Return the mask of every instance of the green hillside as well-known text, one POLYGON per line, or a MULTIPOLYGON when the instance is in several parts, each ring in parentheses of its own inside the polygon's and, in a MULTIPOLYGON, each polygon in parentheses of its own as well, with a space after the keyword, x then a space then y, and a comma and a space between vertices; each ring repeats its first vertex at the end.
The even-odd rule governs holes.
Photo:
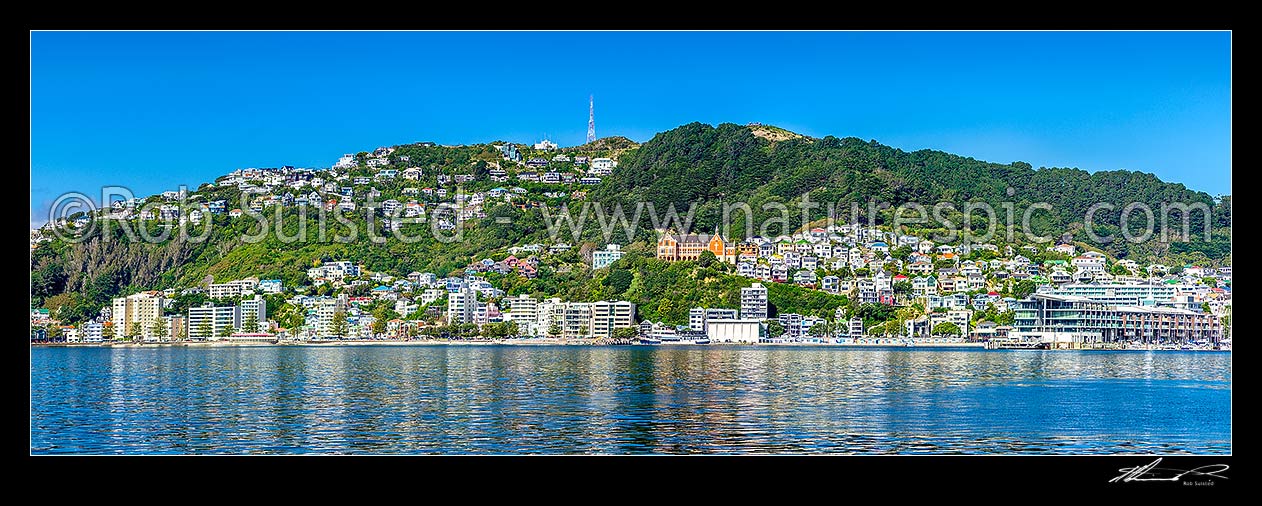
MULTIPOLYGON (((896 206, 913 201, 930 207, 939 202, 952 202, 959 208, 968 202, 985 202, 1002 213, 1002 203, 1012 201, 1019 224, 1021 213, 1033 203, 1046 202, 1052 206, 1050 213, 1032 213, 1035 234, 1059 237, 1065 234, 1119 257, 1173 253, 1201 253, 1209 260, 1221 260, 1230 254, 1230 199, 1217 203, 1211 196, 1176 183, 1165 183, 1152 174, 1128 171, 1089 172, 1073 168, 1033 168, 1025 162, 991 163, 933 150, 908 152, 855 138, 791 138, 774 142, 755 132, 771 127, 692 123, 661 133, 623 157, 619 169, 591 195, 595 200, 627 206, 649 201, 661 210, 672 204, 681 212, 696 204, 696 229, 709 230, 721 220, 721 202, 746 202, 754 212, 754 223, 762 223, 777 213, 762 211, 764 204, 781 203, 792 209, 794 221, 787 227, 771 226, 772 235, 797 231, 800 212, 794 205, 805 195, 822 206, 811 213, 811 220, 828 217, 827 203, 834 203, 837 216, 848 217, 851 203, 859 203, 861 219, 867 219, 868 199, 896 206), (1194 241, 1161 245, 1154 241, 1142 244, 1127 243, 1118 236, 1121 210, 1132 201, 1148 205, 1159 216, 1161 205, 1166 202, 1201 203, 1213 208, 1213 233, 1211 242, 1201 240, 1203 218, 1199 212, 1192 215, 1194 241), (1094 214, 1098 236, 1114 235, 1119 239, 1108 243, 1093 242, 1081 226, 1088 209, 1095 203, 1111 203, 1115 209, 1094 214)), ((744 230, 743 214, 736 212, 732 230, 744 230)), ((891 210, 877 214, 877 223, 890 223, 891 210)), ((1143 226, 1143 215, 1136 210, 1130 224, 1143 226)), ((964 222, 958 213, 946 213, 958 227, 964 222)), ((1178 223, 1182 216, 1174 212, 1170 223, 1178 223)))
MULTIPOLYGON (((636 303, 638 316, 642 319, 673 324, 688 324, 688 310, 693 307, 740 308, 740 289, 750 285, 752 280, 732 274, 733 267, 717 262, 702 267, 692 261, 668 262, 652 258, 652 248, 640 242, 628 247, 624 257, 609 267, 592 271, 583 266, 564 273, 549 272, 537 279, 531 280, 514 276, 509 279, 493 276, 489 278, 507 288, 508 295, 529 294, 542 298, 554 296, 573 301, 626 300, 636 303)), ((835 309, 848 303, 847 297, 788 284, 771 283, 763 285, 768 287, 769 311, 774 315, 777 311, 832 317, 835 309)), ((577 261, 577 253, 569 258, 577 261)))
MULTIPOLYGON (((94 315, 111 297, 140 290, 200 286, 208 277, 220 282, 250 276, 283 280, 288 287, 306 284, 306 269, 323 260, 352 260, 372 271, 403 275, 416 270, 448 275, 482 258, 504 258, 508 247, 530 243, 551 244, 543 210, 592 202, 632 205, 640 201, 686 210, 691 203, 699 207, 694 230, 710 231, 718 221, 720 202, 748 202, 758 223, 773 215, 761 209, 767 203, 796 204, 807 194, 812 202, 834 203, 843 218, 852 202, 865 203, 870 198, 898 205, 907 202, 988 202, 997 209, 1010 198, 1019 212, 1033 202, 1049 202, 1054 210, 1034 215, 1035 231, 1101 248, 1112 257, 1171 263, 1230 264, 1230 197, 1219 200, 1141 172, 1113 171, 1091 173, 1073 168, 1033 168, 1022 162, 998 164, 931 150, 907 152, 854 138, 806 138, 772 127, 690 124, 659 134, 638 147, 624 138, 602 138, 585 150, 566 147, 566 153, 595 156, 611 149, 620 151, 618 168, 597 186, 492 180, 487 175, 503 166, 510 177, 528 169, 505 162, 492 144, 447 147, 423 143, 400 146, 389 156, 389 168, 420 167, 426 171, 422 179, 373 181, 381 200, 419 198, 402 194, 407 188, 444 188, 469 194, 499 187, 523 187, 529 194, 511 205, 487 202, 483 216, 465 221, 460 242, 442 242, 410 225, 403 226, 418 241, 401 241, 383 232, 379 217, 370 224, 362 208, 326 221, 326 232, 320 236, 316 209, 306 213, 306 241, 283 241, 274 231, 259 243, 242 239, 260 228, 256 219, 216 215, 206 240, 172 238, 152 244, 132 242, 113 225, 109 234, 94 226, 76 244, 54 239, 31 250, 32 305, 64 308, 63 319, 73 321, 94 315), (1163 202, 1202 203, 1213 208, 1213 241, 1127 243, 1119 240, 1097 245, 1082 228, 1082 216, 1097 201, 1115 204, 1115 211, 1096 214, 1098 232, 1117 234, 1121 207, 1134 200, 1158 210, 1163 202), (455 174, 470 174, 476 179, 458 184, 437 179, 455 174), (359 232, 355 242, 339 240, 352 226, 359 232), (384 239, 371 241, 365 231, 371 229, 384 239)), ((587 274, 580 257, 545 258, 538 279, 503 287, 511 293, 530 291, 579 301, 618 297, 638 302, 643 318, 681 322, 691 306, 734 307, 743 279, 711 269, 694 269, 690 263, 667 264, 644 258, 655 237, 650 220, 642 219, 634 237, 646 254, 629 258, 613 270, 587 274), (604 285, 611 273, 623 270, 632 274, 630 284, 623 290, 626 273, 604 285)), ((823 313, 845 300, 785 285, 772 288, 772 301, 787 310, 807 314, 823 313)), ((193 204, 223 199, 232 207, 244 207, 248 199, 235 185, 203 185, 188 199, 193 204)), ((297 208, 274 206, 264 211, 271 218, 280 208, 284 220, 283 237, 297 237, 303 220, 297 208)), ((588 219, 573 251, 603 246, 597 219, 588 219)), ((345 176, 370 177, 378 171, 363 164, 369 153, 358 154, 360 166, 345 176)), ((791 233, 799 228, 798 219, 768 228, 768 234, 791 233)), ((581 174, 583 167, 556 161, 547 169, 581 174)), ((157 222, 127 221, 157 234, 157 222)), ((924 234, 944 230, 919 224, 910 230, 924 234)), ((813 221, 827 216, 823 206, 809 215, 813 221)), ((420 195, 419 200, 433 206, 442 199, 420 195)), ((879 211, 878 223, 888 223, 891 211, 879 211)), ((739 213, 732 230, 742 230, 745 222, 739 213)), ((525 156, 552 156, 526 149, 525 156)), ((1199 233, 1199 214, 1193 221, 1193 233, 1199 233)), ((960 223, 958 212, 946 215, 960 223)))

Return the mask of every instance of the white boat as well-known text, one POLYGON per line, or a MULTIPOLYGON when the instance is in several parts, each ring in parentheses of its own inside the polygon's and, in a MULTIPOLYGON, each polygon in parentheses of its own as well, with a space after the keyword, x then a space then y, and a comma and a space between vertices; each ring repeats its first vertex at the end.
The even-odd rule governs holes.
POLYGON ((701 345, 710 344, 709 338, 704 333, 681 331, 683 332, 665 331, 651 333, 647 338, 657 340, 661 345, 684 344, 694 344, 701 345))

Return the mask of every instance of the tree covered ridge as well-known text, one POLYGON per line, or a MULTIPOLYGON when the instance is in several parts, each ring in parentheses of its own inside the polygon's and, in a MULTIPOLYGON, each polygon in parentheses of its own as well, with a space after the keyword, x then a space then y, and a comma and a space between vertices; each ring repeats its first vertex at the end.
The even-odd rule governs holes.
MULTIPOLYGON (((923 204, 985 202, 1000 212, 1003 202, 1012 202, 1019 214, 1033 203, 1045 202, 1053 206, 1049 214, 1038 212, 1034 221, 1039 233, 1065 234, 1124 258, 1132 253, 1164 253, 1163 247, 1186 252, 1200 251, 1215 261, 1230 255, 1230 197, 1217 201, 1207 193, 1192 190, 1179 183, 1165 183, 1151 173, 1120 170, 1091 172, 1074 168, 1035 168, 1024 162, 1000 164, 928 149, 909 152, 853 137, 797 138, 773 142, 753 134, 750 127, 727 123, 716 126, 693 122, 662 133, 622 157, 620 168, 593 193, 593 198, 608 204, 650 202, 661 209, 672 204, 682 211, 694 204, 698 207, 696 229, 708 230, 720 221, 722 201, 749 203, 757 223, 769 217, 760 211, 761 205, 772 201, 791 205, 807 193, 812 202, 836 203, 839 216, 846 216, 852 201, 865 209, 869 198, 895 206, 910 202, 923 204), (1118 240, 1109 242, 1093 241, 1082 227, 1087 211, 1096 203, 1112 204, 1092 217, 1099 236, 1118 235, 1123 208, 1135 201, 1151 207, 1159 222, 1162 203, 1203 204, 1211 209, 1213 238, 1206 244, 1201 236, 1202 214, 1193 213, 1193 241, 1163 245, 1137 245, 1118 240)), ((1132 227, 1145 221, 1139 210, 1130 219, 1132 227)), ((826 208, 812 213, 812 218, 827 218, 826 208)), ((890 220, 888 211, 877 215, 878 223, 890 220)), ((1182 215, 1174 211, 1170 221, 1177 224, 1182 215)))
MULTIPOLYGON (((496 182, 487 176, 493 164, 521 171, 505 163, 494 145, 441 146, 425 143, 398 146, 390 157, 394 167, 414 166, 426 169, 421 181, 372 181, 385 197, 406 200, 402 187, 455 187, 435 180, 439 174, 473 174, 477 180, 463 184, 466 191, 485 191, 498 186, 523 186, 531 191, 531 200, 550 209, 594 200, 603 204, 653 202, 660 210, 673 203, 681 212, 694 202, 699 207, 693 231, 709 232, 717 222, 722 202, 747 201, 757 223, 767 217, 763 203, 795 204, 807 193, 813 202, 865 203, 869 197, 889 204, 985 201, 1000 210, 1001 202, 1013 200, 1018 210, 1040 200, 1053 204, 1053 213, 1037 213, 1033 224, 1042 232, 1097 247, 1114 257, 1181 265, 1185 263, 1230 264, 1230 196, 1220 200, 1142 172, 1035 168, 1023 162, 997 164, 932 150, 908 152, 855 138, 793 138, 772 142, 739 125, 690 123, 663 133, 619 155, 620 166, 598 186, 548 185, 518 181, 496 182), (1162 202, 1202 203, 1213 208, 1212 240, 1132 243, 1119 240, 1099 244, 1088 237, 1081 221, 1091 205, 1100 201, 1115 204, 1114 212, 1098 214, 1097 232, 1117 235, 1120 210, 1133 199, 1158 210, 1162 202), (542 191, 559 191, 569 196, 542 198, 542 191), (585 198, 572 196, 576 189, 591 191, 585 198)), ((214 225, 207 241, 197 242, 174 238, 153 244, 129 241, 118 228, 92 231, 80 243, 42 242, 31 256, 31 293, 33 305, 75 308, 71 321, 94 314, 114 296, 141 290, 202 286, 208 278, 221 282, 250 276, 282 280, 287 288, 307 284, 305 269, 326 260, 351 260, 371 271, 402 275, 415 270, 455 275, 474 260, 505 257, 507 247, 531 243, 573 242, 575 251, 604 246, 597 220, 587 220, 581 241, 571 241, 568 232, 551 239, 542 207, 487 203, 485 217, 467 221, 462 242, 442 243, 430 238, 409 244, 391 238, 376 244, 362 234, 356 243, 335 240, 347 227, 331 219, 327 236, 319 239, 314 214, 299 219, 294 208, 284 208, 284 236, 299 236, 299 223, 308 222, 304 240, 286 244, 271 233, 262 242, 246 243, 241 238, 257 229, 254 220, 217 215, 206 218, 214 225), (512 217, 510 224, 497 222, 498 217, 512 217)), ((729 305, 738 288, 735 276, 684 276, 691 264, 666 265, 648 261, 631 262, 605 286, 589 284, 604 277, 551 276, 585 262, 575 259, 548 258, 540 268, 540 278, 530 283, 539 292, 583 301, 616 293, 640 304, 644 317, 677 321, 695 301, 729 305), (657 270, 669 274, 669 282, 655 283, 657 270)), ((200 202, 224 199, 230 207, 246 207, 236 185, 201 186, 195 193, 200 202)), ((650 252, 656 239, 650 220, 642 218, 633 240, 650 252)), ((787 298, 793 311, 811 313, 819 300, 787 298)), ((361 232, 369 228, 363 209, 343 215, 361 232)), ((360 165, 349 176, 373 176, 377 170, 360 165)), ((909 230, 927 238, 936 231, 928 224, 909 230)), ((627 146, 625 139, 604 138, 610 148, 627 146)), ((155 231, 161 226, 157 222, 132 223, 155 231)), ((888 222, 890 215, 877 213, 878 222, 888 222)), ((788 226, 774 233, 792 233, 796 227, 788 226)), ((813 218, 824 218, 827 211, 819 208, 813 218)), ((731 230, 743 229, 740 216, 731 230)), ((617 233, 614 242, 627 242, 617 233)))

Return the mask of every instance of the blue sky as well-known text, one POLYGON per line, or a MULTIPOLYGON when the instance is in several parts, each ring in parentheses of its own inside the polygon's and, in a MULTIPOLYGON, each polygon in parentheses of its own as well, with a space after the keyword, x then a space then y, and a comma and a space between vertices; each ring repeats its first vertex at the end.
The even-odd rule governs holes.
POLYGON ((546 134, 564 146, 584 141, 589 93, 596 96, 597 133, 647 141, 654 133, 694 121, 774 124, 809 135, 857 136, 908 150, 932 148, 991 161, 1100 170, 1137 169, 1214 195, 1231 193, 1230 33, 1123 33, 1009 32, 751 33, 612 32, 486 33, 37 32, 31 35, 31 191, 33 224, 59 193, 75 190, 98 196, 102 185, 125 185, 140 195, 199 184, 239 167, 328 166, 342 153, 419 140, 451 144, 506 140, 532 143, 546 134))

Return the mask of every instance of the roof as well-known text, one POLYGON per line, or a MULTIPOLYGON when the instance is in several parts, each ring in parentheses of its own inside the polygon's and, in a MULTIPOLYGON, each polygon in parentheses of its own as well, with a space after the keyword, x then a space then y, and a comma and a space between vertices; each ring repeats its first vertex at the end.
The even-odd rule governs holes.
POLYGON ((1049 300, 1068 302, 1096 302, 1091 299, 1085 297, 1066 295, 1061 295, 1046 293, 1037 293, 1031 294, 1031 298, 1039 298, 1049 300))
POLYGON ((1183 309, 1164 307, 1149 307, 1127 306, 1119 306, 1115 309, 1122 312, 1137 313, 1156 313, 1178 315, 1197 315, 1206 314, 1183 309))

